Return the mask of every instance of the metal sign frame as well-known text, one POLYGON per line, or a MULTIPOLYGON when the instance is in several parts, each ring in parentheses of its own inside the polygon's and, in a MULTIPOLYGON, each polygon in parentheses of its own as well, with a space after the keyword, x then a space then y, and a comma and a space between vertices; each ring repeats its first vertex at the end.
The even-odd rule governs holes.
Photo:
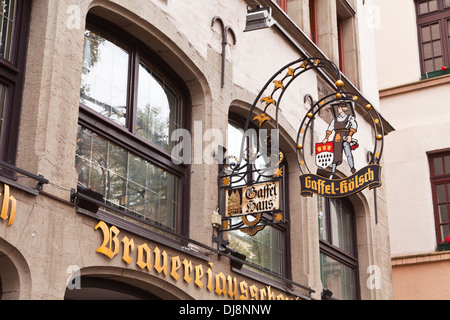
MULTIPOLYGON (((333 114, 336 115, 336 111, 333 106, 340 103, 346 103, 350 105, 352 114, 355 115, 355 105, 361 106, 367 113, 365 118, 371 120, 375 131, 374 149, 370 154, 369 165, 379 165, 383 151, 384 131, 380 115, 370 104, 362 105, 359 94, 342 91, 344 84, 340 70, 334 63, 327 59, 321 58, 300 58, 282 67, 268 80, 257 96, 249 111, 244 128, 245 133, 253 122, 261 129, 266 123, 270 123, 272 128, 279 129, 279 115, 282 98, 292 82, 304 73, 311 70, 325 69, 337 79, 335 83, 335 92, 319 99, 316 103, 311 99, 311 108, 306 114, 298 131, 297 142, 297 158, 299 167, 302 174, 311 174, 305 159, 304 147, 309 128, 313 130, 315 118, 323 108, 331 106, 333 114), (276 109, 271 111, 272 116, 268 115, 269 108, 276 109), (258 107, 262 112, 256 112, 258 107)), ((264 213, 258 223, 250 226, 243 221, 234 222, 233 219, 248 216, 244 214, 238 217, 227 216, 225 210, 225 192, 238 183, 245 181, 246 176, 256 174, 257 178, 253 183, 267 179, 269 181, 282 180, 284 171, 279 160, 278 167, 268 169, 256 168, 253 160, 262 156, 259 149, 255 154, 246 144, 244 135, 241 145, 241 153, 239 159, 228 154, 226 163, 219 165, 218 185, 219 189, 219 212, 222 216, 223 223, 219 230, 219 238, 221 233, 233 230, 240 230, 249 234, 254 235, 268 225, 273 225, 279 223, 286 223, 285 219, 280 219, 283 210, 264 213)), ((308 94, 304 98, 306 103, 307 98, 312 96, 308 94)), ((271 153, 270 157, 278 156, 271 153)), ((284 156, 280 152, 280 157, 284 156)))

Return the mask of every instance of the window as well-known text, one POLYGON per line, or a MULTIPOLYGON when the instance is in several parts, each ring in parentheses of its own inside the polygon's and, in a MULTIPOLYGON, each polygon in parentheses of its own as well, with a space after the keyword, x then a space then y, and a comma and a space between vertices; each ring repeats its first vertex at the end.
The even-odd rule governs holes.
POLYGON ((27 46, 28 31, 30 4, 28 0, 4 0, 0 2, 0 160, 11 163, 15 162, 19 121, 21 104, 27 46))
POLYGON ((317 16, 317 6, 316 1, 318 0, 309 0, 309 13, 310 25, 311 35, 311 39, 317 46, 318 42, 318 35, 317 16))
POLYGON ((321 276, 323 287, 334 293, 332 297, 342 300, 354 300, 359 298, 359 294, 357 272, 356 244, 354 226, 354 215, 351 206, 346 200, 334 199, 329 199, 318 197, 318 204, 319 229, 320 247, 321 276))
POLYGON ((450 236, 450 160, 450 152, 443 152, 429 155, 429 160, 431 176, 431 181, 433 197, 434 211, 437 240, 438 243, 443 242, 446 237, 450 236))
POLYGON ((422 76, 423 79, 448 73, 442 68, 450 66, 450 43, 449 39, 450 35, 450 0, 423 0, 421 1, 416 1, 417 18, 422 76))
POLYGON ((358 87, 360 77, 359 73, 358 56, 359 48, 358 50, 359 43, 357 28, 357 20, 356 15, 357 13, 354 7, 347 1, 342 0, 336 2, 336 29, 335 29, 337 41, 335 46, 333 38, 331 40, 335 54, 332 55, 335 62, 350 81, 358 87))
POLYGON ((287 3, 286 1, 288 0, 276 0, 276 2, 281 9, 286 12, 287 10, 287 3))
MULTIPOLYGON (((258 267, 272 272, 278 275, 286 277, 288 274, 287 254, 288 250, 288 237, 289 233, 287 224, 272 226, 267 226, 253 237, 240 231, 230 231, 228 234, 230 243, 230 247, 242 254, 246 255, 246 260, 258 267)), ((238 156, 241 151, 241 142, 243 138, 243 125, 236 119, 232 115, 228 128, 228 141, 227 156, 238 156)), ((232 182, 234 187, 254 182, 258 178, 255 173, 247 175, 246 181, 232 182)), ((281 184, 281 190, 287 191, 287 177, 283 177, 281 184)), ((283 202, 287 205, 288 201, 287 192, 285 192, 283 202)), ((288 172, 285 160, 283 163, 283 172, 288 172)), ((284 215, 288 217, 288 209, 285 205, 284 210, 284 215)), ((254 166, 264 166, 264 163, 257 162, 254 166)), ((263 182, 265 178, 260 177, 259 182, 263 182)), ((256 145, 249 149, 256 150, 256 145)))
POLYGON ((343 23, 344 23, 342 18, 338 17, 337 20, 338 43, 339 59, 339 67, 341 71, 341 72, 345 73, 345 65, 344 46, 344 42, 343 23))
POLYGON ((124 214, 145 222, 163 227, 171 231, 183 233, 183 218, 182 200, 185 195, 182 187, 187 181, 187 167, 173 164, 170 154, 172 145, 170 137, 174 130, 184 126, 186 117, 184 105, 187 100, 176 79, 160 60, 131 40, 132 38, 104 22, 102 25, 108 25, 107 29, 94 24, 88 24, 85 34, 84 56, 80 96, 80 112, 76 159, 76 165, 80 184, 102 194, 107 203, 121 210, 124 214))

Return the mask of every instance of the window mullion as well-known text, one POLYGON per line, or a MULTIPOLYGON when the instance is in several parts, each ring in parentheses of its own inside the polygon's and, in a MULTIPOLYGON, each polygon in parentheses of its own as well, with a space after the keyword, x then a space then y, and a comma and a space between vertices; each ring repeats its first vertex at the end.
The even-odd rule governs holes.
POLYGON ((139 67, 140 57, 138 52, 134 47, 130 54, 130 65, 129 69, 130 71, 128 84, 128 94, 127 117, 127 126, 129 130, 132 134, 136 134, 136 121, 137 103, 137 99, 139 80, 139 67))
POLYGON ((326 198, 325 203, 326 224, 326 229, 328 242, 331 244, 332 244, 332 230, 331 211, 331 200, 328 198, 326 198))

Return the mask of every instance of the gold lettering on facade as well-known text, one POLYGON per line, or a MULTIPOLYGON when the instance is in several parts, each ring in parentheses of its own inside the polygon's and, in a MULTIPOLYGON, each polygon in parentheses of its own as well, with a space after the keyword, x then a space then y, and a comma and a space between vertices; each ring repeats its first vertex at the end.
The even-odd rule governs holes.
POLYGON ((258 287, 255 286, 257 285, 254 285, 250 286, 250 292, 251 300, 258 300, 258 287))
POLYGON ((128 237, 124 237, 122 240, 122 241, 124 245, 124 251, 122 259, 128 264, 130 264, 132 260, 129 253, 133 251, 135 246, 134 243, 133 239, 130 240, 128 237))
POLYGON ((267 299, 270 300, 275 300, 275 295, 273 291, 272 290, 271 286, 268 286, 267 289, 267 299))
POLYGON ((226 295, 226 280, 225 276, 221 271, 220 273, 216 275, 215 280, 216 281, 215 286, 215 293, 217 293, 219 295, 226 295))
POLYGON ((192 261, 189 261, 186 259, 183 260, 184 270, 184 280, 189 284, 191 283, 192 279, 190 276, 191 273, 193 268, 192 265, 192 261))
POLYGON ((96 231, 99 227, 102 230, 104 239, 102 245, 96 251, 105 255, 111 259, 119 252, 119 247, 120 243, 117 237, 120 232, 114 225, 110 228, 102 221, 97 224, 95 228, 96 231))
MULTIPOLYGON (((193 285, 200 289, 206 288, 207 291, 215 294, 235 300, 242 300, 275 299, 275 295, 270 286, 259 288, 255 285, 249 286, 246 281, 242 281, 238 282, 237 278, 223 273, 214 274, 213 270, 214 264, 208 261, 205 273, 205 265, 201 263, 194 266, 192 261, 187 259, 181 260, 180 256, 169 257, 168 253, 157 246, 151 249, 147 243, 137 245, 137 253, 136 264, 141 270, 149 272, 153 270, 155 274, 171 278, 177 281, 182 277, 184 282, 188 285, 193 285)), ((103 236, 103 240, 101 246, 95 251, 106 256, 112 260, 119 252, 122 245, 122 259, 129 266, 133 260, 132 255, 135 248, 135 244, 134 239, 125 236, 119 241, 120 230, 113 226, 109 227, 105 222, 101 221, 95 226, 95 230, 101 229, 103 236)), ((287 298, 283 294, 279 294, 276 299, 283 299, 287 298)))
POLYGON ((239 298, 239 300, 248 300, 249 296, 248 295, 248 285, 245 281, 241 281, 243 282, 240 282, 240 288, 241 294, 239 298))
POLYGON ((2 207, 0 213, 0 219, 1 217, 5 221, 9 219, 8 223, 8 227, 9 226, 13 224, 15 220, 16 208, 17 201, 14 197, 10 195, 10 189, 9 185, 4 184, 2 207))
POLYGON ((151 254, 150 249, 146 243, 143 244, 138 246, 138 256, 137 265, 142 269, 148 268, 146 269, 149 271, 151 271, 152 267, 151 260, 151 254), (144 262, 144 252, 146 258, 144 262))
POLYGON ((154 250, 155 256, 155 260, 154 264, 155 270, 159 273, 163 272, 166 276, 168 273, 167 262, 168 264, 167 254, 165 250, 161 253, 160 249, 157 247, 156 246, 154 250), (162 257, 162 265, 161 262, 161 255, 162 257))
POLYGON ((208 281, 207 288, 209 292, 212 292, 213 288, 212 283, 212 273, 213 263, 210 262, 209 264, 210 268, 208 268, 207 273, 208 277, 208 281))
POLYGON ((232 299, 236 300, 237 294, 237 279, 232 277, 228 275, 227 279, 228 285, 228 296, 232 299))
POLYGON ((179 257, 180 256, 174 256, 176 257, 172 257, 172 262, 171 275, 175 280, 176 282, 180 277, 178 271, 181 267, 181 261, 179 257))
POLYGON ((203 282, 200 280, 203 275, 204 274, 202 265, 199 265, 195 266, 195 279, 194 283, 200 288, 204 287, 203 286, 203 282))

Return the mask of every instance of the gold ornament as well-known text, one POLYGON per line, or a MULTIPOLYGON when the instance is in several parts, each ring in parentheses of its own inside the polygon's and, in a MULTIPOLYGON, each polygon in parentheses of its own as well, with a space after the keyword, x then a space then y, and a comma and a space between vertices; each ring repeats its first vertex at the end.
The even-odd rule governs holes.
POLYGON ((337 87, 343 87, 344 86, 344 82, 341 80, 337 80, 336 83, 335 83, 337 87))

